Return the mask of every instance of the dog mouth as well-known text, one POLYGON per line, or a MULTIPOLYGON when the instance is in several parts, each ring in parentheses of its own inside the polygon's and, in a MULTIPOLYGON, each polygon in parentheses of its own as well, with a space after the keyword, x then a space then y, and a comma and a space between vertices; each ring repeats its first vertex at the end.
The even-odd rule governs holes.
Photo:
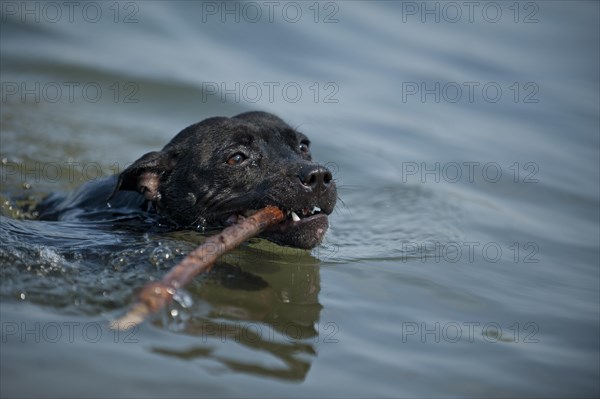
MULTIPOLYGON (((278 244, 305 249, 310 249, 315 247, 320 244, 329 226, 327 214, 317 205, 294 210, 281 208, 287 218, 283 222, 270 226, 263 231, 260 236, 278 244)), ((226 226, 236 223, 240 218, 252 216, 258 210, 251 209, 229 215, 222 223, 226 226)))

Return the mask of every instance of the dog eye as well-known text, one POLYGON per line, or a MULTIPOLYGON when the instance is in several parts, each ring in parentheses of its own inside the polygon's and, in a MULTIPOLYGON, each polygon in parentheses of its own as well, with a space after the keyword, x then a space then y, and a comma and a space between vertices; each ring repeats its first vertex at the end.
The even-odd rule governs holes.
POLYGON ((236 165, 241 163, 245 160, 247 159, 246 155, 242 153, 238 152, 233 155, 227 160, 227 164, 230 165, 236 165))
POLYGON ((303 142, 299 144, 298 149, 303 153, 308 153, 309 151, 309 145, 310 144, 303 142))

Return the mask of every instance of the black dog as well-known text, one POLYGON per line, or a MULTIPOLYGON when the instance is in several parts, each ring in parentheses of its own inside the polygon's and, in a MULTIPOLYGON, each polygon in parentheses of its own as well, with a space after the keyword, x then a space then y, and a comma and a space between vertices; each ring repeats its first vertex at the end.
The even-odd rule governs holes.
POLYGON ((307 137, 293 129, 279 118, 271 114, 262 112, 248 112, 231 118, 214 117, 187 127, 171 140, 161 151, 147 153, 118 175, 112 178, 87 184, 67 197, 50 196, 38 206, 39 219, 47 220, 93 219, 109 210, 112 215, 126 215, 132 212, 155 212, 162 220, 179 228, 192 228, 228 225, 266 205, 276 205, 288 214, 287 220, 265 231, 262 236, 277 243, 302 248, 312 248, 320 243, 328 227, 328 215, 333 211, 337 197, 335 184, 328 169, 312 161, 307 137))

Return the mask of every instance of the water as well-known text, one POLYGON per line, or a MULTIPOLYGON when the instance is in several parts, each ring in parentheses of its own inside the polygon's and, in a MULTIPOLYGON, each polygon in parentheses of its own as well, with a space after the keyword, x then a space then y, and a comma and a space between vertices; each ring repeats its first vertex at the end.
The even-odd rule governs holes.
POLYGON ((126 397, 358 396, 405 397, 458 396, 598 396, 599 360, 599 33, 598 2, 483 2, 471 9, 459 2, 368 2, 276 3, 271 11, 261 2, 236 4, 223 14, 222 3, 173 2, 90 3, 60 14, 42 3, 2 2, 1 47, 2 51, 1 170, 1 396, 126 397), (160 276, 203 239, 197 232, 170 232, 124 223, 51 223, 32 220, 23 209, 49 192, 70 190, 89 179, 115 173, 146 152, 160 148, 183 127, 209 116, 230 115, 256 108, 276 113, 311 137, 315 158, 333 168, 341 198, 324 245, 308 253, 254 240, 228 256, 212 274, 196 279, 169 309, 131 333, 108 331, 107 323, 124 312, 137 289, 160 276))

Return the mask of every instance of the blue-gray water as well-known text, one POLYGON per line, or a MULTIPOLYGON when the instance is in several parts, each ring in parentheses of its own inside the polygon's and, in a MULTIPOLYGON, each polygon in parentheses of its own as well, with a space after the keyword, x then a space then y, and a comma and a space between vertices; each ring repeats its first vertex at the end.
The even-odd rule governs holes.
POLYGON ((594 1, 480 2, 215 2, 29 3, 5 1, 1 3, 1 221, 0 278, 1 317, 0 388, 2 397, 239 397, 282 396, 305 397, 564 396, 597 397, 599 393, 599 3, 594 1), (106 323, 125 312, 133 294, 147 281, 159 277, 199 241, 196 232, 144 233, 95 224, 35 222, 17 209, 52 191, 67 191, 94 177, 113 173, 145 153, 162 147, 178 130, 204 118, 256 109, 274 112, 312 138, 314 157, 334 169, 341 199, 324 244, 308 254, 255 240, 227 257, 227 264, 238 266, 246 273, 230 284, 217 275, 197 279, 170 310, 129 334, 109 331, 106 323), (256 287, 256 278, 269 286, 256 287))

